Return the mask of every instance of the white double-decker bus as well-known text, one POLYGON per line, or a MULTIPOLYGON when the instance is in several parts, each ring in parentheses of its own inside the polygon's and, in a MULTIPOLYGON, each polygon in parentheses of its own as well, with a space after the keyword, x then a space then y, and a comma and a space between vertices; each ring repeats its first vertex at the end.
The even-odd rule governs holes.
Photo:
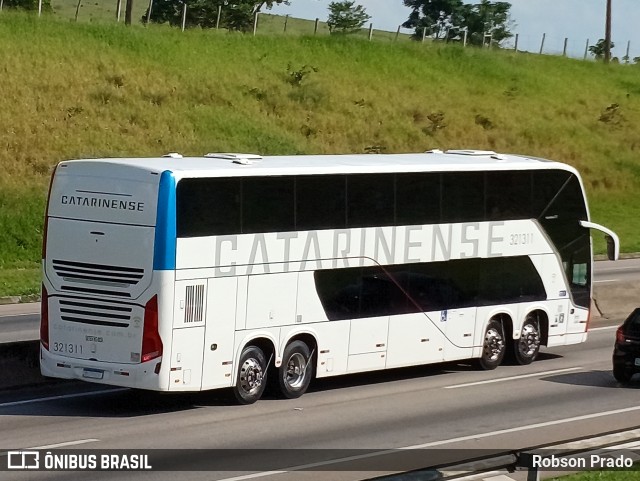
POLYGON ((434 151, 420 154, 382 155, 260 156, 237 154, 209 154, 200 158, 183 158, 176 154, 150 159, 105 159, 64 161, 55 168, 49 195, 43 253, 41 372, 46 376, 162 391, 195 391, 230 387, 241 404, 258 401, 269 381, 286 398, 302 396, 312 378, 472 358, 482 369, 495 369, 507 355, 522 365, 534 361, 541 347, 579 343, 586 340, 591 301, 592 249, 589 228, 607 233, 612 259, 618 256, 618 241, 614 232, 590 222, 581 178, 571 166, 540 159, 475 151, 434 151))

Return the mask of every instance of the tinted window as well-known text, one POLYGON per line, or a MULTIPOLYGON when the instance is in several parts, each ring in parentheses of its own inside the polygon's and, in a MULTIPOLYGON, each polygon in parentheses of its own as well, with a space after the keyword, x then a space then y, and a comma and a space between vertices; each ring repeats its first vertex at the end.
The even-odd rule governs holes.
POLYGON ((435 311, 455 308, 535 301, 547 299, 543 283, 531 260, 526 255, 508 258, 468 259, 441 262, 394 265, 371 268, 350 268, 315 271, 314 276, 319 297, 327 315, 332 320, 435 311))
POLYGON ((390 225, 394 225, 394 185, 395 175, 351 175, 347 177, 347 227, 362 227, 390 225))
POLYGON ((587 214, 583 195, 578 179, 572 173, 561 171, 540 172, 533 172, 533 185, 534 207, 538 220, 560 254, 574 303, 584 307, 589 307, 590 301, 591 263, 590 234, 588 230, 579 225, 579 220, 586 220, 587 214))
POLYGON ((242 184, 242 233, 249 233, 291 231, 295 230, 294 215, 294 177, 248 177, 243 179, 242 184))
POLYGON ((345 228, 346 224, 346 176, 301 176, 296 178, 296 230, 312 230, 336 228, 345 228))
POLYGON ((442 223, 448 223, 463 222, 484 220, 485 216, 484 205, 484 172, 472 172, 468 173, 442 173, 442 223))
POLYGON ((396 178, 396 225, 415 225, 439 223, 440 219, 441 191, 440 174, 426 173, 417 173, 413 174, 398 174, 396 178))
POLYGON ((486 195, 486 211, 487 219, 498 221, 503 220, 526 219, 532 217, 532 177, 530 171, 509 171, 501 172, 487 172, 485 177, 486 181, 485 191, 486 195))
POLYGON ((177 237, 187 237, 230 234, 240 233, 240 179, 218 178, 210 178, 202 179, 181 179, 177 186, 177 237))

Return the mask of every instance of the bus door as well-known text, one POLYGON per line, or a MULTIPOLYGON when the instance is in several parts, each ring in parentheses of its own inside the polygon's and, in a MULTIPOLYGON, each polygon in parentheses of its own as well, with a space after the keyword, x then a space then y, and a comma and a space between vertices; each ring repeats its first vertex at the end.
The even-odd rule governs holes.
POLYGON ((204 337, 207 300, 207 280, 203 279, 176 281, 175 289, 174 324, 170 357, 170 380, 169 390, 199 390, 201 386, 204 337))

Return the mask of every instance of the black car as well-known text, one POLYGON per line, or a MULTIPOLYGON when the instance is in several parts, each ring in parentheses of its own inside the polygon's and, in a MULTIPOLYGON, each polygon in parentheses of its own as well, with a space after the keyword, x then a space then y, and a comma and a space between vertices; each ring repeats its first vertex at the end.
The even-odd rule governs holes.
POLYGON ((636 308, 618 329, 616 333, 616 338, 613 355, 613 374, 616 380, 622 383, 627 383, 635 373, 640 373, 640 308, 636 308))

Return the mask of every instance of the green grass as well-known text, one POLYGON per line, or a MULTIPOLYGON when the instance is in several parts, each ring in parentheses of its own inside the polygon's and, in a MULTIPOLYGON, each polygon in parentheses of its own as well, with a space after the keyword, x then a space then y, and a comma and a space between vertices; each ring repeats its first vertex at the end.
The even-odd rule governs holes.
POLYGON ((632 471, 617 470, 599 471, 588 471, 556 478, 549 478, 548 481, 640 481, 640 471, 638 465, 635 465, 632 471))
MULTIPOLYGON (((180 30, 166 26, 117 25, 106 7, 94 20, 73 22, 53 1, 55 15, 40 17, 3 11, 0 17, 0 81, 4 92, 0 99, 0 276, 13 269, 38 266, 43 212, 50 171, 58 161, 73 158, 111 156, 152 156, 177 151, 190 156, 217 151, 241 151, 267 154, 289 154, 423 151, 430 148, 470 148, 536 155, 566 162, 580 169, 588 192, 593 219, 619 232, 624 252, 640 251, 640 214, 635 194, 640 187, 640 85, 637 66, 609 65, 563 58, 405 41, 368 41, 365 36, 300 35, 292 18, 286 35, 279 31, 283 18, 262 16, 264 30, 272 21, 273 34, 263 30, 257 37, 222 31, 180 30), (290 82, 295 72, 307 72, 300 83, 290 82), (429 120, 440 113, 443 121, 429 120)), ((0 295, 21 293, 4 290, 0 295)))

